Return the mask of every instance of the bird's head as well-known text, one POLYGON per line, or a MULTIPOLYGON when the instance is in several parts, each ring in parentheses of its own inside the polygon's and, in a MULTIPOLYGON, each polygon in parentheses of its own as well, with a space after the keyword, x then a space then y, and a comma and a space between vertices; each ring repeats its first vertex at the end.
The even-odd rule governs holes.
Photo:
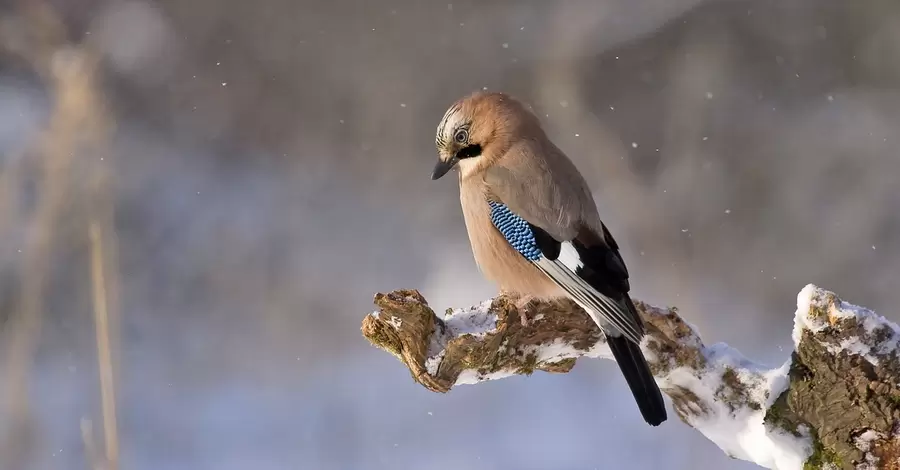
POLYGON ((504 93, 479 91, 458 100, 449 107, 437 127, 435 142, 438 152, 438 161, 434 168, 432 175, 433 180, 440 178, 455 167, 459 167, 461 178, 466 178, 483 172, 504 155, 516 140, 527 136, 535 130, 540 130, 537 118, 518 101, 504 93))

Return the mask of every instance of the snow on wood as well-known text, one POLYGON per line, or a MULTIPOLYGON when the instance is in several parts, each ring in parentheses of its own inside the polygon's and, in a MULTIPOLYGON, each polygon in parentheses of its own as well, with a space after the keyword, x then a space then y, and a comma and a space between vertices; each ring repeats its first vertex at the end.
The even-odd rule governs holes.
MULTIPOLYGON (((898 468, 900 451, 897 440, 900 417, 900 368, 897 351, 900 328, 871 311, 842 301, 834 294, 809 284, 799 293, 792 334, 796 350, 777 367, 767 367, 745 358, 740 352, 722 343, 705 346, 697 329, 682 319, 676 308, 665 309, 635 302, 648 329, 642 347, 657 381, 678 417, 710 439, 729 455, 771 469, 785 470, 819 468, 898 468)), ((375 296, 378 311, 364 317, 362 333, 375 346, 392 353, 408 366, 415 380, 432 391, 447 392, 457 385, 478 383, 537 371, 568 372, 581 357, 611 359, 611 354, 600 331, 578 306, 568 301, 538 303, 529 314, 533 321, 523 327, 513 299, 501 296, 472 307, 450 310, 440 319, 417 291, 405 290, 375 296)))

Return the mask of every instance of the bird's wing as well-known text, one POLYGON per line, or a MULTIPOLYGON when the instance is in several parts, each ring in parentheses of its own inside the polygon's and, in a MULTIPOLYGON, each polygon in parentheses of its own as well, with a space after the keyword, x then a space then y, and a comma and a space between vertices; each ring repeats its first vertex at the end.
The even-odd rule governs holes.
POLYGON ((570 240, 559 240, 545 230, 529 221, 527 214, 517 214, 505 202, 489 195, 491 219, 494 226, 515 249, 552 280, 589 314, 597 325, 605 332, 614 336, 623 336, 639 345, 643 333, 643 327, 627 295, 616 295, 621 283, 609 281, 621 279, 615 273, 617 268, 613 251, 587 247, 578 237, 570 240), (606 267, 612 261, 613 265, 606 267))
MULTIPOLYGON (((505 204, 514 212, 551 235, 557 240, 570 240, 577 235, 576 225, 581 217, 585 198, 581 195, 580 178, 576 178, 575 184, 559 185, 557 180, 567 180, 566 168, 561 169, 553 168, 544 159, 530 158, 526 149, 519 161, 509 160, 498 162, 485 172, 484 181, 491 195, 505 204)), ((513 149, 510 153, 517 151, 513 149)))
POLYGON ((546 142, 540 149, 533 144, 525 144, 511 148, 505 157, 487 170, 484 179, 488 191, 487 196, 492 206, 492 220, 500 232, 527 258, 533 257, 537 252, 524 253, 520 248, 529 248, 529 232, 540 258, 531 260, 588 312, 600 327, 613 334, 607 326, 611 326, 638 344, 643 333, 643 325, 628 295, 630 289, 627 269, 615 241, 600 220, 587 184, 572 162, 554 145, 546 142), (508 223, 507 231, 515 227, 517 231, 506 233, 501 226, 508 223))

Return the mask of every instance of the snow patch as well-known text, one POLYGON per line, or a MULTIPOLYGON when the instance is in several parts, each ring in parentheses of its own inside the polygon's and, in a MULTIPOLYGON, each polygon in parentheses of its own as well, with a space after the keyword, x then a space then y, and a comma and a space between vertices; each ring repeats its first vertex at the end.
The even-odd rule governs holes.
POLYGON ((447 332, 454 337, 468 334, 477 337, 482 337, 488 333, 494 331, 497 325, 497 315, 490 310, 492 301, 485 301, 478 305, 471 307, 452 310, 443 320, 447 328, 447 332))
POLYGON ((874 441, 884 439, 885 436, 881 433, 870 429, 855 438, 854 443, 857 448, 864 453, 864 462, 859 463, 856 467, 857 470, 877 470, 879 467, 880 459, 871 451, 874 451, 872 444, 874 441))
POLYGON ((578 352, 572 345, 567 343, 561 339, 557 339, 552 342, 537 346, 532 346, 525 348, 525 354, 528 355, 533 353, 535 356, 536 363, 555 363, 570 358, 577 357, 578 352))
POLYGON ((425 366, 428 373, 433 376, 437 376, 439 366, 446 352, 443 348, 437 354, 428 357, 425 362, 425 366))
POLYGON ((476 384, 485 381, 503 379, 515 375, 515 371, 511 370, 502 370, 491 373, 483 374, 475 370, 468 369, 462 371, 456 380, 455 385, 476 384))
POLYGON ((811 441, 803 429, 799 437, 771 427, 764 422, 765 412, 787 387, 790 361, 775 369, 767 369, 748 360, 733 348, 721 343, 703 349, 707 363, 706 367, 700 371, 686 367, 678 367, 657 381, 664 390, 682 388, 691 391, 698 399, 688 405, 694 405, 686 417, 690 424, 732 457, 752 462, 764 467, 779 470, 800 469, 812 451, 811 441))
POLYGON ((442 318, 443 324, 435 323, 435 329, 432 333, 425 363, 426 369, 430 375, 435 376, 443 359, 447 343, 450 339, 470 334, 478 339, 495 330, 497 326, 497 315, 490 310, 492 301, 488 300, 472 307, 453 309, 442 318))

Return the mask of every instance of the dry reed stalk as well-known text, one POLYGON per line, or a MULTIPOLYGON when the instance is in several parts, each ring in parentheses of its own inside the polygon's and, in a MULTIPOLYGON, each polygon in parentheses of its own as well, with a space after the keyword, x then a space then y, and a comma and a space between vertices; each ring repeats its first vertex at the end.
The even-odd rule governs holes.
POLYGON ((92 220, 89 227, 91 246, 91 275, 93 286, 93 298, 95 329, 97 347, 104 437, 106 459, 109 470, 116 470, 118 466, 118 442, 116 418, 115 393, 110 336, 108 305, 104 268, 103 241, 100 227, 98 223, 92 220))
MULTIPOLYGON (((22 276, 18 304, 3 332, 7 337, 5 385, 8 389, 6 407, 8 418, 5 433, 8 438, 0 452, 12 469, 22 467, 27 459, 30 427, 29 382, 33 359, 38 347, 44 306, 43 300, 54 248, 64 207, 72 199, 87 200, 72 194, 72 161, 78 155, 101 150, 110 130, 94 78, 98 57, 92 53, 90 45, 72 46, 66 44, 64 26, 49 4, 38 0, 25 3, 19 15, 0 19, 5 27, 0 37, 0 47, 24 56, 45 81, 52 98, 52 107, 48 124, 37 138, 31 151, 41 170, 36 207, 25 224, 22 276)), ((106 459, 97 452, 91 436, 91 421, 82 420, 82 429, 86 454, 95 469, 115 470, 118 463, 118 442, 115 411, 113 352, 118 347, 111 332, 116 331, 117 282, 115 278, 115 234, 111 227, 111 204, 90 205, 97 216, 92 218, 90 226, 92 290, 97 344, 106 459), (104 243, 109 251, 104 255, 104 243)), ((20 179, 18 165, 12 165, 0 172, 0 209, 5 230, 19 223, 11 218, 20 179)), ((106 183, 105 173, 101 170, 95 173, 99 182, 106 183)), ((106 185, 98 184, 95 189, 102 189, 106 185)))

